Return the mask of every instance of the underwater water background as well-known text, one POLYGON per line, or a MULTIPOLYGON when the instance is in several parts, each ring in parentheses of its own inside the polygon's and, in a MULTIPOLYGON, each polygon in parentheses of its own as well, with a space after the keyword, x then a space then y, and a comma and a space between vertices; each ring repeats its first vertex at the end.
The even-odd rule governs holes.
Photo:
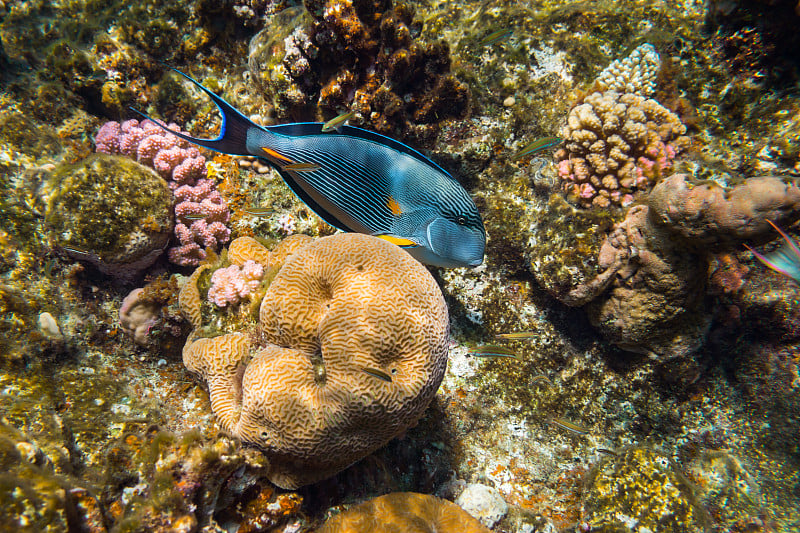
MULTIPOLYGON (((161 531, 296 532, 345 530, 335 517, 361 516, 361 531, 411 531, 414 519, 440 531, 800 532, 800 307, 796 221, 800 218, 800 4, 793 0, 623 1, 529 1, 251 0, 211 1, 0 0, 0 531, 161 531), (424 267, 378 238, 343 238, 291 192, 271 165, 284 165, 277 156, 236 157, 179 143, 130 109, 137 109, 196 137, 216 138, 221 119, 209 97, 166 67, 184 71, 260 125, 328 121, 347 113, 347 123, 394 139, 420 152, 453 176, 475 201, 487 233, 484 263, 474 269, 424 267), (394 495, 371 507, 358 505, 385 494, 394 495)), ((365 199, 399 216, 421 205, 375 194, 365 199)), ((298 160, 294 175, 317 170, 298 160)))

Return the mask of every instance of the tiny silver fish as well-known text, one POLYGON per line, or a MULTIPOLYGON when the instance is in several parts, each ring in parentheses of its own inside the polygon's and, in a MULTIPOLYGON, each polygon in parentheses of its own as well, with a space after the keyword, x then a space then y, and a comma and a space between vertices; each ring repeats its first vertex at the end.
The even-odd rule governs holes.
POLYGON ((544 374, 540 374, 530 378, 531 383, 535 383, 540 382, 544 383, 551 387, 555 386, 554 385, 552 381, 545 375, 544 374))
POLYGON ((206 215, 205 215, 201 213, 192 213, 179 217, 186 220, 193 221, 202 220, 206 218, 206 215))
POLYGON ((568 420, 561 418, 552 418, 547 421, 552 424, 563 429, 567 430, 580 435, 585 435, 589 433, 589 430, 584 427, 577 424, 568 420))
POLYGON ((481 46, 489 46, 495 44, 504 40, 510 37, 513 33, 513 29, 501 29, 490 33, 481 40, 480 43, 481 46))
POLYGON ((262 217, 271 215, 275 212, 273 208, 269 207, 258 207, 255 206, 251 207, 243 208, 243 212, 249 215, 254 216, 262 217))
POLYGON ((321 131, 324 132, 329 132, 333 130, 340 132, 343 125, 351 118, 355 115, 355 111, 351 111, 339 115, 328 121, 323 124, 321 131))
POLYGON ((299 172, 310 172, 318 170, 322 168, 320 165, 313 163, 293 163, 287 165, 282 168, 285 170, 299 172))
POLYGON ((505 347, 494 345, 485 345, 469 348, 468 355, 479 357, 508 357, 520 360, 522 359, 519 355, 505 347))
POLYGON ((381 370, 370 367, 361 367, 362 371, 369 375, 377 378, 382 380, 386 382, 392 382, 392 377, 386 373, 381 370))
POLYGON ((496 338, 506 340, 528 340, 532 339, 536 337, 537 333, 533 331, 522 331, 520 332, 509 333, 497 334, 495 336, 496 338))
POLYGON ((540 151, 557 145, 564 141, 559 137, 546 137, 535 140, 527 145, 515 154, 512 159, 517 160, 527 156, 532 155, 540 151))

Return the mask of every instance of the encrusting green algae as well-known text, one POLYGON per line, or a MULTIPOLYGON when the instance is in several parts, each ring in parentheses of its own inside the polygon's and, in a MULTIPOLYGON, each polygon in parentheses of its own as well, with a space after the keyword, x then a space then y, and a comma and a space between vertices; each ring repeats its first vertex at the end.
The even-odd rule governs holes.
MULTIPOLYGON (((0 1, 0 522, 17 531, 167 531, 310 532, 337 513, 383 493, 413 491, 448 498, 498 532, 792 532, 799 529, 800 290, 793 280, 763 266, 745 246, 767 256, 783 245, 770 222, 797 240, 800 215, 800 108, 796 29, 800 19, 795 0, 680 2, 546 0, 516 3, 488 0, 409 2, 346 0, 118 3, 75 0, 56 2, 0 1), (270 484, 265 453, 222 433, 205 388, 184 366, 181 352, 192 326, 179 308, 178 293, 193 278, 207 338, 251 328, 252 342, 259 343, 258 311, 273 269, 237 305, 219 306, 208 297, 214 271, 233 266, 226 248, 232 239, 250 235, 270 248, 296 232, 318 237, 334 233, 259 160, 203 152, 206 184, 156 172, 144 156, 95 154, 101 125, 134 119, 130 106, 200 137, 216 138, 221 122, 211 102, 164 66, 179 68, 217 93, 259 125, 328 120, 348 113, 348 123, 406 142, 452 174, 474 199, 488 233, 484 263, 475 269, 431 269, 450 314, 449 364, 436 396, 417 425, 349 468, 324 481, 289 491, 270 484), (231 233, 201 264, 203 275, 169 261, 178 223, 199 221, 198 209, 178 216, 176 197, 221 212, 214 190, 229 213, 215 215, 231 233), (518 158, 525 147, 550 137, 564 141, 518 158), (510 357, 476 357, 478 348, 510 357)), ((373 365, 362 373, 376 386, 393 387, 403 379, 373 365)), ((327 354, 320 349, 312 364, 324 367, 327 354)), ((233 397, 249 395, 241 382, 233 397)))

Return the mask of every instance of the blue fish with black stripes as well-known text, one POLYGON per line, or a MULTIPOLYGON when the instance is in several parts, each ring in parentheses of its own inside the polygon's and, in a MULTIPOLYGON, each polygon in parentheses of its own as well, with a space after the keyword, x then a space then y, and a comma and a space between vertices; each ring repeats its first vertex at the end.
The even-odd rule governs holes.
POLYGON ((343 231, 371 234, 403 247, 420 262, 441 267, 476 267, 483 262, 486 236, 482 219, 472 198, 451 175, 422 154, 406 145, 376 133, 345 125, 334 131, 323 131, 323 123, 294 123, 263 127, 254 123, 220 97, 186 74, 173 69, 197 85, 215 102, 223 118, 220 135, 215 139, 199 139, 162 127, 177 136, 200 146, 228 154, 256 156, 264 160, 277 170, 294 193, 311 209, 329 224, 343 231))

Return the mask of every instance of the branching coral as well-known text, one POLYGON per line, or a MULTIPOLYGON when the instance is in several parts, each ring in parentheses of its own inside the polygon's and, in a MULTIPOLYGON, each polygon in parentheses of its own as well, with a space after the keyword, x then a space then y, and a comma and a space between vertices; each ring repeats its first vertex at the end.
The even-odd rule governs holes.
POLYGON ((652 95, 655 90, 657 75, 661 64, 659 56, 654 47, 647 42, 635 48, 629 56, 621 60, 615 60, 604 69, 598 76, 595 82, 597 88, 601 91, 606 91, 610 90, 622 93, 632 93, 647 97, 652 95))
MULTIPOLYGON (((180 243, 169 250, 168 255, 171 262, 184 266, 196 266, 207 257, 204 248, 216 249, 230 238, 230 229, 226 226, 230 216, 228 207, 211 180, 205 179, 207 172, 205 159, 196 147, 166 131, 150 120, 129 120, 122 123, 111 121, 104 124, 95 137, 96 148, 99 153, 127 155, 156 169, 164 178, 171 178, 170 187, 175 195, 175 235, 180 243)), ((181 131, 177 124, 169 124, 170 128, 181 131)))
MULTIPOLYGON (((209 338, 190 337, 184 349, 184 364, 207 381, 212 409, 224 430, 262 448, 270 461, 270 480, 282 487, 296 487, 329 477, 381 446, 416 422, 431 400, 443 376, 447 358, 448 314, 441 292, 427 270, 399 248, 380 239, 360 234, 339 234, 306 244, 299 238, 273 253, 287 258, 268 288, 261 304, 258 330, 248 332, 236 331, 209 338)), ((205 265, 186 282, 180 300, 196 327, 203 322, 202 303, 198 281, 207 275, 205 265)), ((251 238, 240 245, 234 240, 236 261, 264 261, 264 252, 251 238), (257 252, 248 258, 246 250, 257 252)), ((269 257, 263 266, 274 266, 269 257)))
POLYGON ((565 140, 565 147, 557 151, 558 172, 563 181, 563 187, 573 199, 583 207, 606 207, 612 204, 627 205, 633 202, 633 196, 637 191, 648 190, 672 167, 672 160, 689 145, 686 129, 678 117, 655 101, 635 94, 608 91, 589 95, 584 102, 571 110, 562 133, 565 140))

